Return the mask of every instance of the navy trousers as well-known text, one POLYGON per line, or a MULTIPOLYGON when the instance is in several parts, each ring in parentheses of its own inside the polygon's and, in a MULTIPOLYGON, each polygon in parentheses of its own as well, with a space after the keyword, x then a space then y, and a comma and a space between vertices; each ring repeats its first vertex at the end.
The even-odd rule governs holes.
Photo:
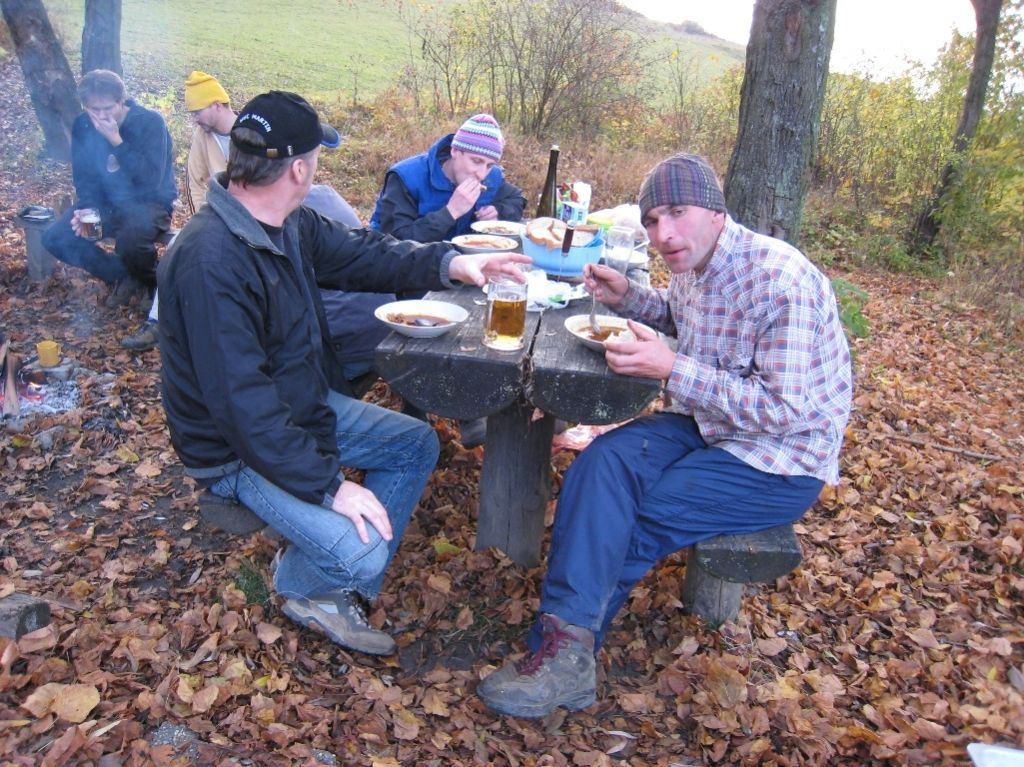
POLYGON ((170 213, 160 204, 142 203, 103 212, 102 224, 104 236, 115 238, 115 250, 112 254, 90 241, 76 235, 69 224, 74 210, 69 208, 43 235, 43 246, 56 258, 70 265, 85 269, 89 273, 111 285, 129 275, 150 288, 155 287, 156 239, 170 228, 170 213))
MULTIPOLYGON (((692 417, 669 413, 645 416, 599 437, 577 457, 566 474, 555 515, 548 569, 543 586, 540 613, 549 613, 595 632, 595 648, 601 646, 609 625, 635 585, 660 558, 698 542, 721 534, 752 532, 795 521, 814 503, 824 483, 813 477, 775 475, 755 469, 724 450, 706 445, 692 417)), ((541 636, 539 622, 532 627, 527 642, 531 650, 539 649, 541 636)))

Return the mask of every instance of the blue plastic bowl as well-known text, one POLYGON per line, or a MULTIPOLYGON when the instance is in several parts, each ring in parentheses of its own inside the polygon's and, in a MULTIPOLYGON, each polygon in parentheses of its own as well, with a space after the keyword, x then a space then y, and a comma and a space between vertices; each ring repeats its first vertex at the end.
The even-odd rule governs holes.
POLYGON ((556 279, 560 276, 581 276, 585 265, 589 263, 597 263, 601 258, 603 251, 603 242, 601 237, 597 236, 585 246, 579 247, 571 247, 566 258, 562 256, 560 248, 551 249, 537 244, 524 235, 522 239, 522 247, 524 254, 531 258, 535 267, 542 269, 548 273, 549 278, 556 279))

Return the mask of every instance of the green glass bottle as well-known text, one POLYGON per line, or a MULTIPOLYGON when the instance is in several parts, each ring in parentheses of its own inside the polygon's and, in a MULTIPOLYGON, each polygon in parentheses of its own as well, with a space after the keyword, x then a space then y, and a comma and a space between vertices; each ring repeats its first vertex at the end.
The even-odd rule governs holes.
POLYGON ((549 161, 546 175, 536 212, 536 217, 556 217, 557 205, 557 168, 559 153, 559 145, 552 145, 549 156, 549 161))

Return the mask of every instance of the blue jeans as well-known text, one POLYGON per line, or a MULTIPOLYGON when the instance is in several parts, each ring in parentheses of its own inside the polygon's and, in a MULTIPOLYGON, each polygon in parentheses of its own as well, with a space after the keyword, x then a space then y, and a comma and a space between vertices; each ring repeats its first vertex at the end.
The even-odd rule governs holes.
MULTIPOLYGON (((797 520, 815 501, 824 483, 814 477, 774 475, 754 469, 722 449, 707 446, 692 418, 670 412, 643 417, 599 437, 575 459, 566 475, 555 515, 548 569, 539 610, 595 632, 595 647, 601 646, 610 623, 639 579, 662 557, 698 542, 721 534, 752 532, 797 520)), ((539 623, 533 626, 527 641, 532 651, 540 648, 539 623)))
POLYGON ((437 461, 439 446, 435 431, 420 420, 332 392, 327 400, 337 416, 336 436, 343 466, 366 470, 363 486, 372 491, 388 512, 393 532, 392 541, 384 541, 374 527, 368 524, 369 544, 362 543, 351 520, 327 507, 299 500, 246 466, 221 478, 209 487, 218 496, 239 500, 289 541, 274 577, 274 590, 286 597, 309 597, 340 589, 354 589, 370 600, 378 595, 387 566, 398 547, 408 521, 437 461))

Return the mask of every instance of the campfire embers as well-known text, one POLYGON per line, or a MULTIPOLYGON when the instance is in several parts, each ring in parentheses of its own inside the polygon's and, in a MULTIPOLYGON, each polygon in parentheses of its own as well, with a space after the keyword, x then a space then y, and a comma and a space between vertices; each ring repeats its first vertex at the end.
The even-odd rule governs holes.
POLYGON ((4 417, 16 418, 20 416, 38 413, 55 413, 67 411, 78 406, 79 387, 72 379, 75 366, 70 360, 55 368, 44 369, 31 362, 25 363, 20 356, 11 351, 11 341, 0 332, 0 405, 4 417))
POLYGON ((27 398, 22 395, 21 408, 22 415, 28 415, 38 413, 50 414, 64 412, 78 407, 80 392, 80 387, 73 381, 54 381, 41 385, 33 385, 38 388, 27 398))

